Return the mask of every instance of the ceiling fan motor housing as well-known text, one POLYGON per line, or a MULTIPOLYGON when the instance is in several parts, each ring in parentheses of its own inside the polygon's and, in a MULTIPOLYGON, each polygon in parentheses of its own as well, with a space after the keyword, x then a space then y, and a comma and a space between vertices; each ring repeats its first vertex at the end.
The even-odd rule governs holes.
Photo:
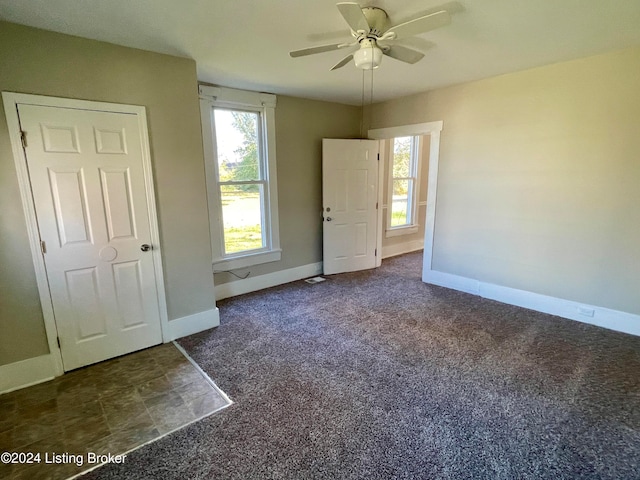
POLYGON ((362 11, 365 17, 370 28, 369 33, 379 37, 388 29, 389 25, 389 19, 387 13, 383 10, 377 7, 363 7, 362 11))
POLYGON ((367 70, 377 69, 381 63, 383 54, 377 43, 377 39, 382 36, 389 26, 389 19, 387 13, 382 9, 375 7, 365 7, 361 9, 366 19, 369 26, 369 32, 359 32, 358 41, 361 47, 353 55, 355 66, 362 69, 367 70))

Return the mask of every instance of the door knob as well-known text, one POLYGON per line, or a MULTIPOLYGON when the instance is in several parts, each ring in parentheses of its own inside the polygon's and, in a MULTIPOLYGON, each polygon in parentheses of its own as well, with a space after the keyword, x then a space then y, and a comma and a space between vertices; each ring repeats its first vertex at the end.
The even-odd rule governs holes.
POLYGON ((332 222, 332 218, 330 217, 326 217, 326 221, 330 222, 331 220, 332 222))
POLYGON ((144 244, 140 246, 141 251, 146 252, 150 250, 151 250, 152 247, 148 244, 144 244))

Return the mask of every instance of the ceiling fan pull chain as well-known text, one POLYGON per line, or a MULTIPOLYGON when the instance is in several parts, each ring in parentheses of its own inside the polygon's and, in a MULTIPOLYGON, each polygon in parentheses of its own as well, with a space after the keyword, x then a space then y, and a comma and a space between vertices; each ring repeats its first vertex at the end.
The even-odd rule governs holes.
POLYGON ((364 118, 365 112, 364 114, 365 94, 365 71, 363 68, 362 73, 362 86, 361 107, 361 113, 362 111, 360 126, 360 136, 361 138, 365 138, 364 133, 364 118))

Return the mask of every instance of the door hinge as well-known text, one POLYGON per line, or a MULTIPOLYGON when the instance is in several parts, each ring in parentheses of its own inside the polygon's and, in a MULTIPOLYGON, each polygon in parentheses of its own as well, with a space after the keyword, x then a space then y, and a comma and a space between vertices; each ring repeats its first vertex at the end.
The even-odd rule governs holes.
POLYGON ((377 249, 375 249, 374 252, 374 256, 378 257, 377 256, 377 249))
POLYGON ((47 253, 46 246, 46 242, 41 240, 40 242, 42 254, 46 254, 47 253))
POLYGON ((380 155, 378 152, 377 157, 378 162, 380 159, 380 155))
POLYGON ((20 133, 21 141, 23 148, 26 148, 27 146, 26 132, 21 130, 20 133))
POLYGON ((59 349, 61 349, 61 345, 59 335, 57 338, 57 344, 59 349))
POLYGON ((378 202, 376 202, 376 210, 378 210, 378 202))

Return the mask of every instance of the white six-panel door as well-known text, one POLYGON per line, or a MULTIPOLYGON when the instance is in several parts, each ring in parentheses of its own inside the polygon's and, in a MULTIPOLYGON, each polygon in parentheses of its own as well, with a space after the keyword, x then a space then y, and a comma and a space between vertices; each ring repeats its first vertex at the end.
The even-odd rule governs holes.
POLYGON ((325 275, 367 269, 376 267, 378 178, 378 164, 379 142, 375 140, 323 139, 323 268, 325 275))
POLYGON ((141 135, 136 114, 19 104, 18 111, 21 127, 26 139, 25 151, 55 318, 65 371, 161 343, 162 339, 158 297, 152 253, 144 245, 152 248, 142 155, 141 135))

